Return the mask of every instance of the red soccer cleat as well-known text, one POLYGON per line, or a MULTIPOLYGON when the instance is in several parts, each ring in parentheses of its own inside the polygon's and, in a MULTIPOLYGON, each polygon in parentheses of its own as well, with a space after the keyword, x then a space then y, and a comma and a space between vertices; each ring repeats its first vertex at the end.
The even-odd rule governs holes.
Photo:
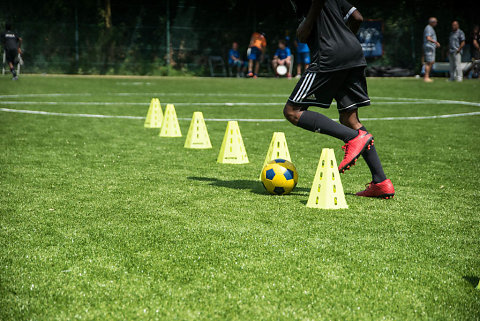
POLYGON ((365 149, 369 149, 373 144, 374 140, 372 135, 363 130, 359 130, 358 136, 354 138, 349 141, 342 147, 345 151, 345 155, 343 159, 338 168, 339 172, 343 173, 356 163, 357 160, 364 151, 365 149))
POLYGON ((356 193, 357 196, 367 197, 371 197, 387 199, 392 198, 394 197, 395 191, 392 183, 390 179, 387 179, 379 183, 374 184, 376 183, 371 182, 365 190, 360 192, 356 193))

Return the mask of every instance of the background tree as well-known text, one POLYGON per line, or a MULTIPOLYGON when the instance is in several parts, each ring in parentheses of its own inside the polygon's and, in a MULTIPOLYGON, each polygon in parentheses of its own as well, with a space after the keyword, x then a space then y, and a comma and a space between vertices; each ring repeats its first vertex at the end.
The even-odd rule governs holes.
MULTIPOLYGON (((172 74, 187 73, 204 74, 207 55, 225 55, 232 41, 239 41, 241 52, 245 52, 250 35, 254 30, 264 31, 267 35, 269 51, 274 51, 276 40, 289 35, 294 36, 296 22, 289 0, 235 0, 213 1, 177 0, 140 0, 129 2, 114 0, 78 0, 74 1, 48 0, 43 1, 7 0, 1 4, 0 19, 2 25, 8 20, 12 21, 24 39, 25 72, 39 72, 121 74, 140 74, 163 75, 167 73, 166 62, 168 45, 166 40, 167 6, 168 2, 171 31, 172 74), (75 31, 78 31, 78 63, 76 59, 75 31), (75 25, 75 12, 79 23, 75 25)), ((360 9, 366 19, 379 19, 384 21, 384 45, 385 57, 368 63, 413 68, 419 68, 422 45, 422 32, 429 16, 436 16, 439 20, 437 32, 440 42, 444 45, 440 51, 440 58, 446 57, 446 46, 452 20, 457 20, 468 36, 473 23, 479 23, 474 3, 465 1, 402 0, 398 1, 364 0, 350 0, 354 5, 360 9)))

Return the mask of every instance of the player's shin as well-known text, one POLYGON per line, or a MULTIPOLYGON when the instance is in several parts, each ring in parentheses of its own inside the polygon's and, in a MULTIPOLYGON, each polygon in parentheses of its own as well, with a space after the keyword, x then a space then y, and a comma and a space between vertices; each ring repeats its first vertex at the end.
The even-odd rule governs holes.
MULTIPOLYGON (((366 162, 371 172, 372 176, 372 181, 375 183, 379 183, 385 180, 386 176, 383 170, 383 168, 378 155, 377 153, 374 145, 372 145, 370 149, 366 149, 363 153, 362 155, 366 162)), ((359 129, 368 132, 366 128, 363 126, 359 129)))
POLYGON ((325 115, 307 110, 304 110, 302 114, 298 120, 297 126, 310 131, 324 134, 343 140, 345 143, 354 138, 358 135, 357 131, 348 127, 338 123, 327 117, 325 115))

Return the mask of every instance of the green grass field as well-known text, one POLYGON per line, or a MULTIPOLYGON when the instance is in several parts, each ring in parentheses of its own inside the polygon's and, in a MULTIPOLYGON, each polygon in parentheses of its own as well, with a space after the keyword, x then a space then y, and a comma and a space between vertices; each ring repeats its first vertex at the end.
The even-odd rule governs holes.
MULTIPOLYGON (((448 83, 441 79, 430 85, 414 79, 368 79, 373 105, 359 110, 365 125, 372 133, 387 175, 394 183, 397 194, 393 200, 363 199, 354 196, 371 178, 363 159, 341 178, 349 209, 333 211, 310 209, 305 206, 322 148, 334 148, 338 162, 342 158, 341 141, 297 128, 284 121, 239 121, 250 163, 243 166, 215 163, 227 122, 206 120, 213 150, 186 150, 183 146, 192 112, 201 110, 207 119, 281 119, 283 106, 296 81, 269 79, 135 78, 24 76, 15 83, 7 77, 0 78, 0 183, 0 320, 65 320, 78 319, 157 320, 414 320, 480 320, 480 289, 475 289, 480 278, 479 143, 480 81, 448 83), (300 174, 299 184, 292 195, 278 197, 267 195, 257 179, 274 130, 285 132, 292 159, 300 174), (74 114, 145 116, 151 97, 159 97, 162 104, 175 103, 184 138, 159 138, 157 130, 143 129, 143 119, 74 117, 62 115, 16 113, 12 109, 74 114), (427 118, 431 116, 472 113, 450 118, 427 118), (426 119, 383 119, 418 116, 426 119)), ((321 111, 334 119, 338 115, 334 107, 321 111)))

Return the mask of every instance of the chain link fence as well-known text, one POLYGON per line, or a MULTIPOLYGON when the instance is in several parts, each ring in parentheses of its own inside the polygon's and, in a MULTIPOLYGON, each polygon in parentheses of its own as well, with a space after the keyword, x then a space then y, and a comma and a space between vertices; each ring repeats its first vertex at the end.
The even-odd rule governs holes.
MULTIPOLYGON (((57 19, 47 23, 43 20, 17 18, 15 28, 23 38, 24 62, 22 72, 31 73, 110 74, 137 75, 187 75, 210 76, 208 61, 209 56, 220 56, 227 62, 227 53, 233 41, 238 41, 244 60, 250 36, 253 31, 262 31, 266 33, 268 45, 267 55, 272 56, 277 46, 277 41, 295 33, 296 21, 289 7, 285 7, 283 11, 274 10, 267 15, 258 13, 253 2, 248 1, 249 5, 242 9, 244 16, 230 16, 222 12, 215 13, 194 1, 177 1, 170 9, 165 1, 152 8, 148 6, 131 6, 120 15, 117 7, 113 7, 113 24, 108 29, 95 11, 73 6, 64 8, 63 14, 57 19)), ((412 15, 390 16, 383 20, 383 57, 367 60, 370 66, 391 66, 407 68, 418 72, 421 66, 423 28, 427 21, 419 21, 412 15)), ((439 37, 445 44, 448 36, 448 27, 440 28, 439 37)), ((437 60, 444 60, 447 56, 445 46, 437 54, 437 60)), ((382 14, 375 14, 368 12, 368 6, 364 16, 368 18, 378 19, 382 14)), ((0 22, 3 27, 6 17, 0 14, 0 22)))

